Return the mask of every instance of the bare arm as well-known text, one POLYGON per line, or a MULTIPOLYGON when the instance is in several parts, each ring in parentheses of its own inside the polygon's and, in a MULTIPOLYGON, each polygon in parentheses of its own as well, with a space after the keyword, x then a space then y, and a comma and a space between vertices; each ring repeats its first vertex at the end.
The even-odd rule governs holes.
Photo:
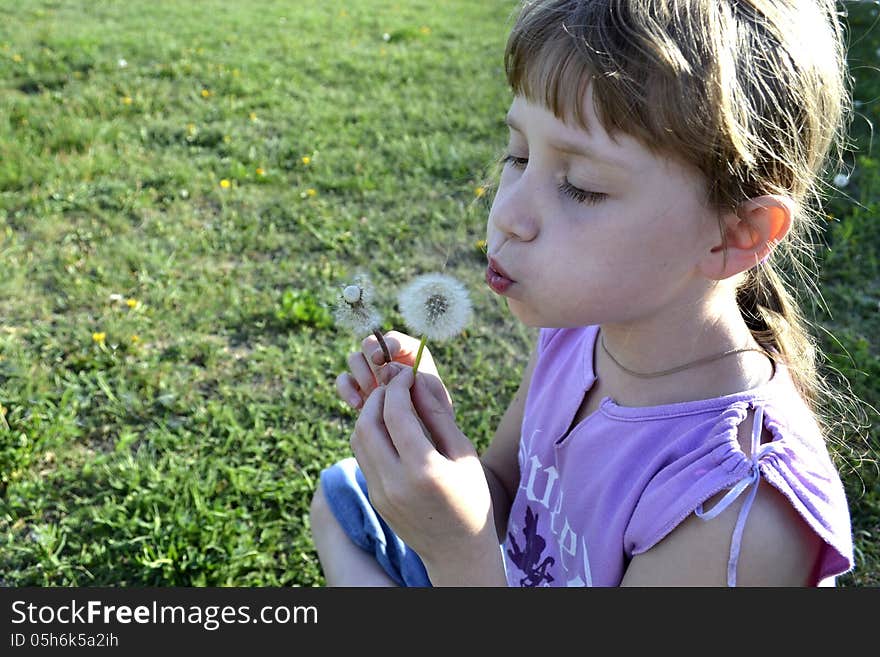
POLYGON ((509 511, 519 483, 518 450, 525 403, 536 361, 536 347, 532 352, 523 373, 519 387, 502 418, 490 444, 480 458, 488 483, 493 505, 495 525, 498 533, 499 541, 503 541, 505 536, 509 511))
MULTIPOLYGON (((779 491, 762 479, 752 506, 748 513, 737 563, 737 586, 802 586, 814 584, 815 570, 821 547, 821 540, 779 491)), ((740 512, 748 493, 744 492, 739 498, 718 516, 710 520, 704 520, 692 514, 654 547, 633 558, 621 582, 621 586, 727 586, 727 568, 733 532, 740 512)), ((739 442, 748 456, 753 411, 740 426, 739 442)), ((703 504, 709 511, 728 491, 722 491, 703 504)))

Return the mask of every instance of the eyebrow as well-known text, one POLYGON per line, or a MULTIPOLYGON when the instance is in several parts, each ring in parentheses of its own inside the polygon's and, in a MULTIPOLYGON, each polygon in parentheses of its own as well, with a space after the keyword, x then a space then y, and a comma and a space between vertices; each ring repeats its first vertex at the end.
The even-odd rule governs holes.
MULTIPOLYGON (((583 144, 563 140, 561 141, 552 141, 551 144, 556 150, 591 160, 599 164, 607 166, 624 171, 628 171, 628 168, 622 161, 599 154, 583 144)), ((516 121, 509 113, 505 118, 506 124, 512 129, 522 134, 525 134, 516 121)))

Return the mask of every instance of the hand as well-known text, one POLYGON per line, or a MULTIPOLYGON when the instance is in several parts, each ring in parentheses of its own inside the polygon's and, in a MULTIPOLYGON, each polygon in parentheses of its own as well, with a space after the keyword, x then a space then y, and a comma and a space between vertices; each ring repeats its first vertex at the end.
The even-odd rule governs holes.
POLYGON ((391 363, 389 369, 393 375, 387 385, 375 388, 369 396, 357 421, 351 440, 352 450, 366 478, 371 502, 378 512, 402 539, 422 557, 434 584, 505 584, 489 489, 481 463, 473 446, 456 425, 452 408, 440 378, 421 371, 415 381, 410 367, 391 363))
MULTIPOLYGON (((381 384, 386 383, 390 373, 377 339, 373 334, 362 341, 361 351, 350 353, 348 357, 349 372, 341 373, 336 380, 336 388, 338 396, 355 409, 361 408, 372 391, 381 384)), ((384 337, 393 361, 410 367, 414 364, 420 341, 416 338, 396 331, 389 331, 384 337)), ((419 372, 433 375, 439 383, 438 371, 428 348, 425 347, 419 366, 419 372)), ((451 400, 446 392, 447 399, 451 400)))

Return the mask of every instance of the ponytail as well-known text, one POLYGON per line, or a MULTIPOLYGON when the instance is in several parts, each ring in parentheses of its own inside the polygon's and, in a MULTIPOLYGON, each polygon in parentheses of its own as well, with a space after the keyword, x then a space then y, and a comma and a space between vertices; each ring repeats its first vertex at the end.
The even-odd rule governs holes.
POLYGON ((811 323, 806 319, 780 273, 767 261, 749 270, 737 290, 736 300, 740 312, 754 339, 776 361, 784 364, 796 388, 816 420, 832 453, 842 464, 853 459, 858 463, 865 459, 855 439, 868 427, 866 411, 871 406, 862 404, 853 394, 849 383, 843 375, 824 361, 824 356, 810 330, 811 323))

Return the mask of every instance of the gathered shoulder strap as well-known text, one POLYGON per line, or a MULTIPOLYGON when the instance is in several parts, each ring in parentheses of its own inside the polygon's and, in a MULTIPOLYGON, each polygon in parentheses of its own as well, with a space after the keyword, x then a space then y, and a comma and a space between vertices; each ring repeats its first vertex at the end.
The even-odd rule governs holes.
POLYGON ((771 443, 761 446, 761 440, 764 414, 763 407, 756 405, 751 440, 751 467, 748 474, 735 484, 719 502, 710 511, 704 511, 701 503, 695 510, 695 514, 700 518, 707 521, 716 517, 730 506, 746 489, 750 489, 748 496, 740 511, 733 533, 727 571, 727 582, 730 587, 736 587, 736 574, 737 564, 745 522, 759 487, 760 473, 758 465, 761 457, 772 449, 771 443))

